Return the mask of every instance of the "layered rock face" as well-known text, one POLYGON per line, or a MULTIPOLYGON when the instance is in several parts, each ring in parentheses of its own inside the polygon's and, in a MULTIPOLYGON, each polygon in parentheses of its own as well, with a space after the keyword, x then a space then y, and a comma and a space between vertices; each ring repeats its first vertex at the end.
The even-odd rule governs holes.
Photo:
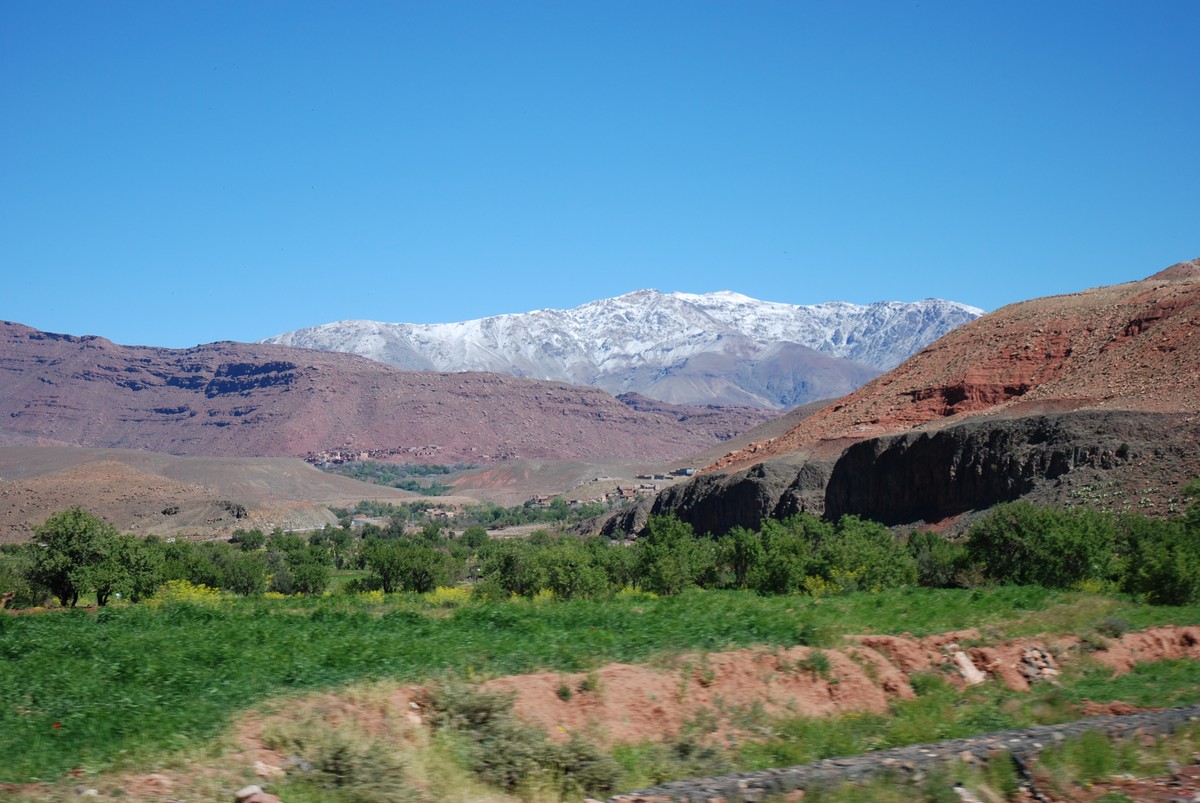
POLYGON ((602 457, 666 459, 692 454, 772 416, 761 409, 691 408, 663 405, 641 410, 596 389, 489 374, 411 373, 356 356, 269 345, 217 343, 184 350, 122 346, 100 338, 51 334, 13 323, 0 323, 0 442, 146 449, 183 455, 242 456, 300 456, 325 449, 378 450, 394 459, 428 463, 487 462, 520 457, 555 459, 602 457))
POLYGON ((655 510, 674 511, 701 529, 720 533, 735 525, 755 527, 760 518, 804 510, 836 517, 850 512, 894 524, 945 522, 996 503, 1022 498, 1066 504, 1080 503, 1166 514, 1173 511, 1179 485, 1200 472, 1200 260, 1182 263, 1142 281, 1010 305, 951 332, 892 371, 799 423, 784 435, 725 456, 689 486, 673 488, 656 499, 655 510))

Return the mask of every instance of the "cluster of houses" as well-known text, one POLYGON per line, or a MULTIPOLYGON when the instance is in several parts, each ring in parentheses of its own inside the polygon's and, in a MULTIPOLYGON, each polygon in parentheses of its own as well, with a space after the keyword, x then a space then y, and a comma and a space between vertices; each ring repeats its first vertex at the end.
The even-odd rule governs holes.
POLYGON ((382 461, 399 456, 425 458, 434 457, 441 448, 436 445, 397 447, 390 448, 362 450, 345 447, 308 452, 304 459, 308 463, 316 465, 342 465, 348 463, 371 460, 382 461))
POLYGON ((699 469, 690 467, 676 469, 666 474, 642 474, 636 475, 636 479, 643 480, 667 480, 679 477, 689 477, 695 475, 699 469))

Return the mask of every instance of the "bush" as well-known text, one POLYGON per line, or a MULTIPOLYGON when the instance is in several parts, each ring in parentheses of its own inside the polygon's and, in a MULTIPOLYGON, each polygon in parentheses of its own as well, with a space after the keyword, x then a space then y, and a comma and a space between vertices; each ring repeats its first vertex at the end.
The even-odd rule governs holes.
POLYGON ((924 531, 913 534, 908 540, 908 549, 916 563, 918 584, 924 587, 939 588, 950 588, 959 586, 959 579, 968 567, 967 548, 962 544, 952 542, 933 532, 924 531))
POLYGON ((968 560, 983 563, 988 577, 1002 583, 1060 588, 1067 588, 1084 581, 1095 580, 1107 583, 1115 579, 1119 570, 1115 552, 1117 529, 1113 516, 1087 509, 1061 510, 1035 506, 1026 502, 1015 502, 999 506, 970 530, 967 546, 968 560))
POLYGON ((760 593, 783 594, 795 593, 804 589, 804 583, 812 564, 812 553, 822 540, 832 535, 833 529, 829 524, 807 514, 801 514, 782 521, 767 520, 762 522, 761 530, 762 556, 749 571, 749 585, 760 593))
POLYGON ((882 525, 853 516, 843 516, 838 522, 834 535, 823 540, 815 556, 814 564, 822 577, 840 586, 845 591, 857 590, 878 591, 888 588, 914 584, 918 578, 916 561, 903 544, 899 543, 888 529, 882 525))
POLYGON ((1200 601, 1200 541, 1199 534, 1189 533, 1183 521, 1153 521, 1140 517, 1128 517, 1122 520, 1126 546, 1128 552, 1121 584, 1123 590, 1140 595, 1153 604, 1179 605, 1200 601))
POLYGON ((676 594, 697 583, 705 574, 712 571, 716 564, 715 547, 710 539, 696 537, 690 524, 683 522, 672 516, 651 515, 643 534, 637 544, 638 583, 644 590, 663 595, 676 594))
POLYGON ((464 756, 472 771, 484 781, 511 791, 522 785, 542 779, 556 782, 564 796, 581 797, 579 792, 604 793, 614 789, 620 771, 616 763, 593 745, 577 736, 564 746, 552 744, 542 732, 519 721, 512 713, 512 695, 481 691, 451 679, 426 691, 426 704, 435 713, 432 723, 436 729, 452 734, 462 741, 464 756))

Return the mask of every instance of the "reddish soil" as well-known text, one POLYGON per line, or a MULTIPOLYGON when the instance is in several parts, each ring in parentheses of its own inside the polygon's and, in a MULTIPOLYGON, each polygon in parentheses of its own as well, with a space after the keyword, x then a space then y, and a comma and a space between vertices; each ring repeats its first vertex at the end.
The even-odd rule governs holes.
MULTIPOLYGON (((820 651, 828 665, 814 658, 813 648, 744 649, 733 652, 678 656, 665 665, 609 665, 589 674, 539 673, 494 679, 483 688, 513 692, 516 714, 560 741, 577 732, 606 744, 670 739, 690 723, 702 723, 713 738, 761 738, 762 714, 828 716, 850 711, 885 711, 890 700, 913 697, 910 673, 941 671, 954 683, 963 683, 950 657, 963 643, 979 641, 980 633, 971 629, 919 639, 902 636, 859 636, 843 649, 820 651)), ((252 712, 234 722, 231 748, 214 763, 88 780, 90 784, 127 800, 205 799, 191 792, 248 782, 255 777, 267 782, 281 773, 289 757, 265 746, 264 733, 281 722, 296 728, 309 720, 420 744, 423 724, 420 688, 379 686, 345 695, 323 692, 287 701, 286 710, 267 714, 252 712)), ((1121 674, 1139 662, 1185 657, 1200 658, 1200 627, 1163 627, 1128 633, 1089 655, 1121 674)), ((1028 647, 1048 648, 1063 664, 1075 659, 1077 639, 1069 637, 1033 637, 968 649, 974 665, 1015 690, 1030 688, 1017 666, 1028 647)), ((1104 791, 1122 791, 1139 801, 1171 800, 1200 790, 1200 770, 1187 766, 1170 778, 1151 780, 1119 779, 1082 790, 1063 800, 1095 800, 1104 791)), ((1120 701, 1085 704, 1080 716, 1127 713, 1134 708, 1120 701)), ((45 785, 0 786, 0 792, 54 800, 54 789, 45 785)))
POLYGON ((903 432, 919 426, 939 426, 983 414, 1015 415, 1088 409, 1195 413, 1200 395, 1200 260, 1179 264, 1145 280, 1010 305, 957 328, 891 371, 807 419, 775 440, 759 442, 714 462, 710 469, 737 469, 794 451, 829 458, 857 440, 903 432))
MULTIPOLYGON (((907 677, 915 672, 942 671, 955 683, 963 683, 951 659, 960 642, 977 641, 980 633, 970 630, 917 639, 897 636, 859 636, 852 639, 858 646, 820 651, 828 662, 828 672, 815 671, 807 661, 815 651, 806 647, 681 656, 665 667, 610 665, 589 674, 543 673, 502 678, 488 682, 485 687, 513 692, 517 714, 560 740, 578 732, 606 743, 665 739, 702 715, 709 718, 719 735, 753 735, 747 724, 749 713, 825 716, 852 711, 885 711, 889 700, 914 696, 907 677)), ((1164 627, 1126 634, 1090 656, 1119 674, 1129 672, 1136 663, 1186 657, 1200 659, 1200 627, 1164 627)), ((1032 687, 1023 669, 1022 657, 1030 647, 1047 650, 1060 663, 1070 662, 1077 636, 1023 638, 989 646, 962 647, 975 667, 1014 691, 1027 691, 1032 687)), ((1097 705, 1125 706, 1118 702, 1097 705)))

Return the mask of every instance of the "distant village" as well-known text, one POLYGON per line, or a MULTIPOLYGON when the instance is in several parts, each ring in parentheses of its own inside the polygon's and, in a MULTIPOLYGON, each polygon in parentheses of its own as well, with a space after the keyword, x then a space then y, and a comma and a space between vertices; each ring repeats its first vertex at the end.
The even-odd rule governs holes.
POLYGON ((306 462, 320 466, 334 466, 371 460, 382 461, 397 458, 428 458, 436 456, 441 447, 436 445, 416 446, 361 450, 345 447, 308 452, 304 458, 306 462))

